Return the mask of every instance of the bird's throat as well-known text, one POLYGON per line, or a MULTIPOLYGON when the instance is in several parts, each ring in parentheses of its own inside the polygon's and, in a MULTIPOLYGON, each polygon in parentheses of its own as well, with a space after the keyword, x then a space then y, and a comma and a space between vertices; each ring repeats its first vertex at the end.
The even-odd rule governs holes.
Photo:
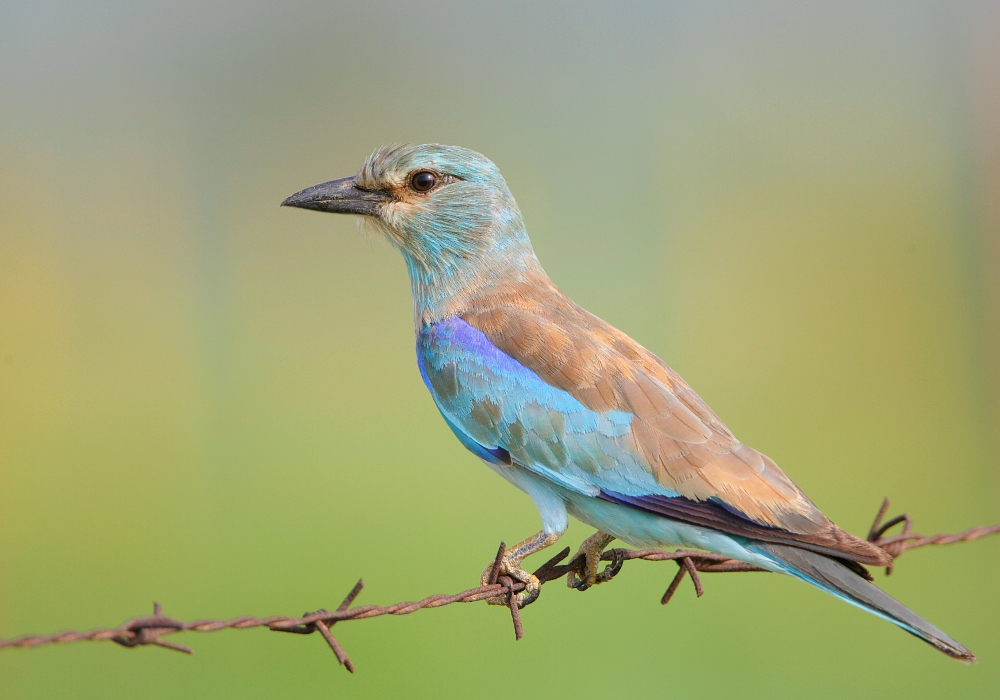
POLYGON ((416 329, 458 315, 473 301, 491 294, 499 288, 524 282, 528 277, 536 278, 545 274, 530 247, 523 254, 516 256, 498 254, 494 251, 479 261, 455 260, 451 264, 426 266, 404 252, 404 257, 410 279, 416 329))

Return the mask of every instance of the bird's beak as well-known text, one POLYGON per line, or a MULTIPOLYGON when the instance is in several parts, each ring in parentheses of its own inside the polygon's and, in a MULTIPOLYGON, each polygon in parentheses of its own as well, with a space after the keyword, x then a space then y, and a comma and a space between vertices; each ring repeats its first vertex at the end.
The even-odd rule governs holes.
POLYGON ((392 200, 391 195, 382 191, 361 189, 357 185, 354 177, 346 177, 309 187, 289 197, 282 202, 281 206, 290 206, 327 212, 379 216, 379 205, 392 200))

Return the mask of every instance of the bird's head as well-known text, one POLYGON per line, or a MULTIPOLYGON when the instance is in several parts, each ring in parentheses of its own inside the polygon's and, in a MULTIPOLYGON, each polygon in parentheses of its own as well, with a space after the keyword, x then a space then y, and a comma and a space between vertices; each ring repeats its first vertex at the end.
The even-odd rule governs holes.
POLYGON ((537 267, 519 209, 497 167, 486 157, 464 148, 434 144, 386 146, 377 150, 368 158, 356 175, 315 185, 287 198, 282 205, 360 216, 363 224, 373 227, 402 252, 408 265, 415 299, 469 293, 470 287, 481 287, 537 267))

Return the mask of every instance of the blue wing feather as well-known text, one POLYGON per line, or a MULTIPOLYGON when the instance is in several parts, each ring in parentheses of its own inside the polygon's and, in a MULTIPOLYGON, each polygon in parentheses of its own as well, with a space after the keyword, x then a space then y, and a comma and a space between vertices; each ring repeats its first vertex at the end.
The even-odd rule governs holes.
POLYGON ((449 426, 466 448, 487 461, 500 459, 500 455, 555 484, 594 497, 603 489, 631 495, 654 494, 670 497, 678 494, 663 487, 638 463, 627 445, 632 415, 623 411, 595 412, 568 393, 543 381, 537 374, 494 346, 484 334, 457 317, 422 328, 417 340, 417 357, 422 377, 449 426))

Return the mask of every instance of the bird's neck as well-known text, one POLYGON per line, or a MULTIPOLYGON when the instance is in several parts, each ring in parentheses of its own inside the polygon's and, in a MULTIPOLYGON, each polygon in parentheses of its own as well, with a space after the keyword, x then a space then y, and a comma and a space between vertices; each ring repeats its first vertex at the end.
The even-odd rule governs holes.
POLYGON ((476 300, 501 288, 545 275, 525 235, 522 245, 509 244, 505 249, 490 248, 474 259, 460 258, 439 258, 430 267, 404 254, 409 275, 414 308, 414 321, 417 332, 422 327, 460 314, 476 300))

